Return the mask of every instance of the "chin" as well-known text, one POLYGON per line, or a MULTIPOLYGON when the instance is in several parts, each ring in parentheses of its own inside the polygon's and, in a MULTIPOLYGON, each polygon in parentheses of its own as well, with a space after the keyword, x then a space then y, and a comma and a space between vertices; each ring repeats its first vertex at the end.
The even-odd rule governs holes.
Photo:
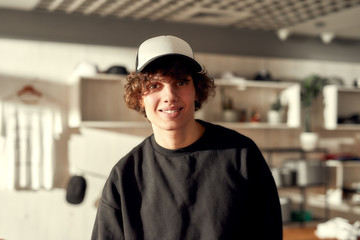
POLYGON ((182 125, 181 124, 173 123, 165 123, 157 125, 158 127, 159 128, 160 128, 167 131, 171 131, 175 130, 180 129, 182 125))
POLYGON ((186 123, 182 121, 183 122, 173 121, 158 121, 153 124, 153 125, 157 127, 159 129, 167 131, 171 131, 178 130, 182 128, 186 125, 186 123))

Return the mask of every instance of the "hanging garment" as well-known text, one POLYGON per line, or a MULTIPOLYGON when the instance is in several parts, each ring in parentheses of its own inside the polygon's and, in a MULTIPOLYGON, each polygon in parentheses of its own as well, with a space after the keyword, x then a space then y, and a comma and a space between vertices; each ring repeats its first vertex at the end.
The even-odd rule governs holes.
POLYGON ((59 138, 63 129, 61 111, 60 107, 52 101, 42 96, 38 97, 35 102, 33 97, 30 102, 14 95, 3 101, 1 105, 0 132, 4 142, 1 150, 0 169, 0 189, 29 189, 33 190, 44 189, 51 189, 53 184, 55 157, 54 141, 59 138))

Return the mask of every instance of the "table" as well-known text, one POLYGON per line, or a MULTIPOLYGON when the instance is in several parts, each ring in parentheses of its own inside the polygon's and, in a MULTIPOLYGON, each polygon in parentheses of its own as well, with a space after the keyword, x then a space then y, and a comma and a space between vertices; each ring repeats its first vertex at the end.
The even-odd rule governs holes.
MULTIPOLYGON (((283 232, 283 240, 325 240, 317 237, 314 232, 316 229, 316 227, 284 227, 283 232)), ((327 240, 337 240, 334 238, 330 238, 332 239, 326 239, 327 240)))

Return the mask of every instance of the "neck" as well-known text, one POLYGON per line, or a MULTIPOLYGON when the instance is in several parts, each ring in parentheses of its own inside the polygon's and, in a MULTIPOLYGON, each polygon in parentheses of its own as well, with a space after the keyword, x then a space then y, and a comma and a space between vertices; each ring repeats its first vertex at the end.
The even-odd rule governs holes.
POLYGON ((194 120, 194 122, 187 127, 183 129, 169 130, 165 130, 157 128, 153 126, 153 130, 155 139, 158 144, 163 147, 167 149, 177 149, 186 147, 190 145, 199 139, 202 135, 205 129, 202 125, 194 120))

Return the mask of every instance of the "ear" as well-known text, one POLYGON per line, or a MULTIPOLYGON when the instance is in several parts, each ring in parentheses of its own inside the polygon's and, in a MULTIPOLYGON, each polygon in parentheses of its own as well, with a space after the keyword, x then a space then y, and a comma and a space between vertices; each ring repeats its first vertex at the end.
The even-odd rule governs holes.
POLYGON ((139 99, 139 108, 140 106, 139 112, 141 112, 146 118, 147 116, 146 117, 145 105, 143 100, 143 96, 142 95, 139 99))
POLYGON ((197 91, 195 94, 195 100, 194 98, 195 102, 199 102, 199 97, 197 91))
POLYGON ((143 96, 141 96, 143 95, 139 96, 139 104, 140 108, 145 108, 144 103, 143 96))

